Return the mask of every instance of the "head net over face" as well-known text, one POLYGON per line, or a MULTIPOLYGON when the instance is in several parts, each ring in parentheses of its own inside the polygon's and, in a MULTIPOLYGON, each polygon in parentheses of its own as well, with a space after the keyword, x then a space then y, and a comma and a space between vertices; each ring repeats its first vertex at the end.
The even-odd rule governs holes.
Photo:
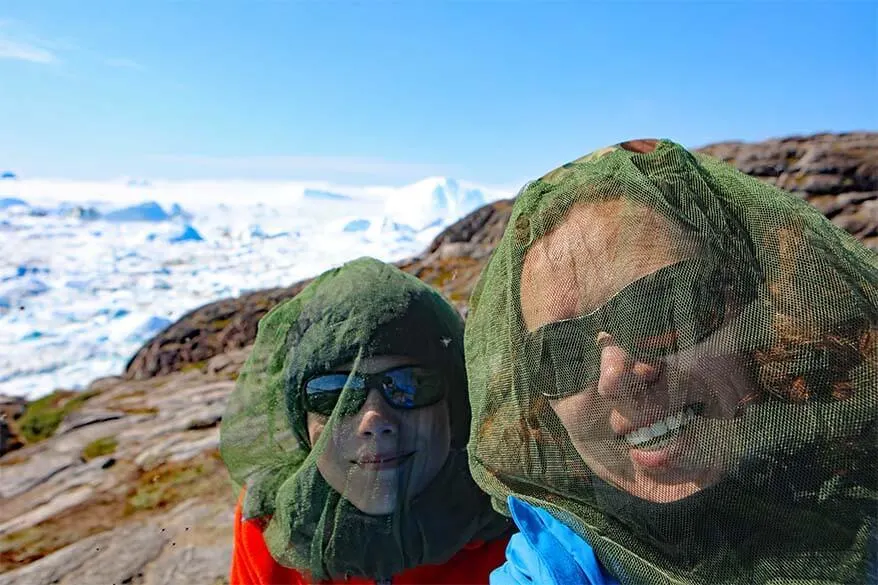
POLYGON ((436 292, 412 276, 376 260, 364 258, 323 274, 295 297, 275 308, 261 320, 254 348, 238 380, 221 426, 221 453, 233 479, 246 490, 243 506, 244 519, 263 519, 265 540, 275 560, 316 580, 355 577, 385 579, 415 566, 445 562, 473 538, 493 539, 507 528, 507 521, 491 509, 489 498, 476 487, 469 474, 466 452, 470 418, 462 347, 463 323, 456 311, 436 292))
POLYGON ((874 570, 878 505, 878 329, 878 262, 873 254, 802 201, 710 157, 694 155, 672 142, 639 141, 607 148, 568 164, 527 185, 517 198, 507 229, 473 293, 465 338, 473 422, 469 451, 474 478, 505 513, 507 496, 514 495, 547 508, 588 540, 603 565, 624 583, 860 583, 874 570))

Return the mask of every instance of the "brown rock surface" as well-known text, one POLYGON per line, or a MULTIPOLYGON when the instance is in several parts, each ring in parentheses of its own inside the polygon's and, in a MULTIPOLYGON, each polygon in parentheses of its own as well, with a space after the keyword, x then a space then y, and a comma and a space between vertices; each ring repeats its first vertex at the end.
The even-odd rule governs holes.
POLYGON ((17 419, 24 413, 27 401, 20 397, 7 396, 0 394, 0 456, 10 451, 20 448, 23 444, 22 440, 18 435, 15 429, 13 421, 17 419))
POLYGON ((209 359, 220 354, 245 347, 255 338, 258 321, 268 310, 279 302, 296 294, 308 281, 288 287, 257 291, 234 298, 219 300, 189 312, 146 344, 132 359, 126 368, 125 377, 129 379, 143 379, 180 370, 187 366, 193 369, 204 369, 209 359))
POLYGON ((805 137, 790 137, 751 144, 738 142, 725 142, 703 147, 700 151, 731 163, 744 172, 776 185, 805 199, 826 215, 836 224, 850 232, 872 249, 878 251, 878 132, 853 132, 838 134, 821 134, 805 137))

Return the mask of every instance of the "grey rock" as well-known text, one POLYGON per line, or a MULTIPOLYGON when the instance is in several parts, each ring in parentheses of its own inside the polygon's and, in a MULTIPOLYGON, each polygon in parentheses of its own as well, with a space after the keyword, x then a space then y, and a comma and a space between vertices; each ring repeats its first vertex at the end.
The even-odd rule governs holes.
POLYGON ((38 457, 33 457, 23 463, 12 465, 7 465, 0 467, 0 499, 10 498, 26 491, 37 485, 46 481, 51 477, 65 469, 76 464, 79 458, 68 454, 46 453, 38 457))
POLYGON ((0 536, 31 527, 89 499, 94 494, 94 489, 88 486, 81 486, 56 496, 43 505, 35 508, 8 521, 0 524, 0 536))
POLYGON ((0 585, 50 585, 56 583, 60 585, 105 584, 120 584, 143 574, 145 566, 157 557, 168 540, 170 536, 152 523, 128 525, 87 538, 22 568, 0 575, 0 585))
POLYGON ((166 545, 170 537, 167 533, 163 533, 158 526, 152 523, 127 526, 112 531, 112 538, 99 550, 100 556, 92 559, 67 575, 62 581, 62 585, 86 583, 122 583, 143 573, 146 565, 155 559, 166 545))
POLYGON ((55 436, 62 435, 72 430, 97 423, 102 422, 119 419, 126 415, 124 412, 117 411, 101 410, 85 409, 72 412, 66 416, 55 432, 55 436))
POLYGON ((80 460, 62 470, 17 496, 6 500, 0 511, 0 524, 6 525, 12 520, 17 520, 14 528, 7 528, 8 532, 27 528, 55 514, 87 500, 91 493, 113 489, 119 482, 119 478, 112 474, 105 473, 106 464, 110 457, 104 456, 92 460, 86 463, 80 460), (84 492, 86 487, 91 492, 78 499, 70 494, 84 492), (52 510, 52 514, 45 514, 43 510, 52 510))
POLYGON ((172 552, 164 555, 154 563, 145 577, 144 585, 176 585, 180 584, 203 585, 214 585, 228 576, 232 553, 232 545, 231 540, 227 545, 213 546, 201 546, 197 545, 181 546, 171 546, 172 552))
POLYGON ((457 258, 466 256, 470 256, 475 247, 474 245, 468 242, 448 242, 440 246, 437 251, 440 260, 447 260, 453 258, 457 258))
POLYGON ((144 585, 168 585, 182 583, 213 585, 227 579, 232 555, 232 541, 230 529, 234 520, 232 505, 217 505, 201 504, 190 501, 175 508, 161 525, 172 537, 170 545, 166 545, 162 554, 150 565, 145 573, 144 585))
POLYGON ((98 378, 92 381, 86 388, 87 391, 103 391, 118 385, 123 380, 124 379, 118 376, 110 376, 106 377, 98 378))
POLYGON ((168 459, 171 461, 181 461, 193 458, 204 452, 219 448, 219 442, 220 436, 218 428, 212 430, 199 439, 182 442, 174 445, 168 452, 168 459))
POLYGON ((206 434, 193 439, 180 434, 169 437, 153 445, 139 453, 134 460, 136 465, 146 471, 153 469, 166 461, 180 461, 190 459, 202 453, 219 447, 219 428, 210 429, 206 434))
POLYGON ((221 372, 238 371, 246 360, 250 352, 250 347, 243 349, 230 351, 216 356, 208 362, 207 369, 207 374, 216 374, 221 372))
POLYGON ((221 421, 225 408, 225 402, 218 402, 206 406, 198 412, 189 417, 185 424, 185 430, 196 430, 214 427, 221 421))

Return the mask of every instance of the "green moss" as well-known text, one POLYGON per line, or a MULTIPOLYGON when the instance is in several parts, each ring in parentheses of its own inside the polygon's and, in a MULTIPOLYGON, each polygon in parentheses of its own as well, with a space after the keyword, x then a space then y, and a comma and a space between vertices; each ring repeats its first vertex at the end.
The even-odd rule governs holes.
POLYGON ((82 454, 83 459, 87 461, 104 455, 108 455, 114 452, 118 443, 114 436, 107 436, 96 439, 84 447, 82 454))
POLYGON ((224 329, 231 321, 228 317, 227 319, 217 319, 211 322, 210 326, 212 330, 217 331, 224 329))
POLYGON ((119 401, 130 398, 135 398, 142 397, 146 395, 145 391, 141 389, 133 390, 114 395, 113 398, 114 401, 119 401))
POLYGON ((180 367, 180 372, 196 371, 194 370, 202 371, 206 368, 207 364, 207 360, 203 360, 184 364, 180 367))
POLYGON ((177 496, 181 491, 185 491, 187 486, 193 484, 202 473, 204 467, 200 465, 186 469, 176 469, 167 473, 158 474, 138 487, 136 491, 128 499, 128 511, 132 512, 140 510, 150 510, 166 506, 168 502, 178 500, 177 496))
POLYGON ((0 574, 25 566, 69 545, 93 535, 115 528, 120 518, 122 504, 113 500, 95 501, 93 500, 65 511, 34 526, 0 536, 0 574))
POLYGON ((217 452, 200 456, 195 460, 167 463, 142 475, 128 497, 125 508, 125 514, 129 515, 137 512, 168 508, 191 497, 203 496, 213 490, 227 489, 218 478, 228 475, 217 452))
POLYGON ((146 414, 157 414, 159 411, 159 409, 155 407, 122 407, 118 409, 121 410, 127 414, 135 415, 146 414))
POLYGON ((98 393, 94 392, 79 392, 57 391, 29 404, 17 425, 21 434, 28 443, 38 442, 51 436, 55 431, 65 416, 79 408, 89 399, 98 393))
POLYGON ((45 535, 39 527, 30 527, 23 530, 0 537, 0 572, 8 571, 45 556, 45 535))

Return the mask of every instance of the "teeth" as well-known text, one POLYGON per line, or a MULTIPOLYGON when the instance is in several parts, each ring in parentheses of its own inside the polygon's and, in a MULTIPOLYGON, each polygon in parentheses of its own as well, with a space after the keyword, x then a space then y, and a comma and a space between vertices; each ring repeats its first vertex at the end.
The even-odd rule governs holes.
POLYGON ((664 419, 658 422, 651 426, 651 429, 655 437, 661 436, 668 432, 668 426, 664 419))
POLYGON ((692 407, 687 407, 681 412, 675 415, 671 415, 646 427, 639 428, 625 435, 625 440, 632 446, 638 446, 654 439, 659 438, 670 432, 678 430, 687 424, 695 417, 695 413, 692 407))

